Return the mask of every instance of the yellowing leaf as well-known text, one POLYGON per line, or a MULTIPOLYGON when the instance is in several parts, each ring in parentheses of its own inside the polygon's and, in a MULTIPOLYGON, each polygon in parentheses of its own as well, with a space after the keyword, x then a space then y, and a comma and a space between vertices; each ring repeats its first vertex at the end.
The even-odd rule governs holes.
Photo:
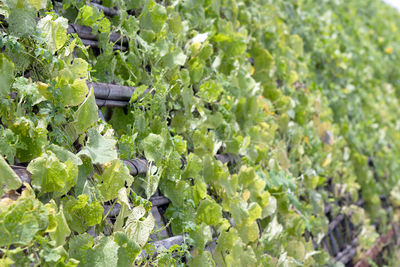
MULTIPOLYGON (((59 17, 55 19, 51 15, 47 15, 47 16, 43 18, 38 22, 37 26, 40 31, 42 36, 45 40, 47 47, 53 54, 63 46, 68 39, 67 31, 68 25, 68 20, 62 17, 59 17)), ((35 2, 39 2, 42 0, 35 0, 35 2)), ((40 3, 39 4, 40 7, 40 3)))
POLYGON ((215 201, 207 199, 205 199, 201 201, 197 211, 197 220, 200 222, 204 222, 209 225, 217 225, 222 219, 222 210, 221 206, 216 203, 215 201))
POLYGON ((108 201, 113 199, 117 197, 120 189, 125 186, 125 182, 129 186, 133 181, 133 177, 130 176, 128 168, 124 164, 123 165, 119 159, 115 159, 115 160, 109 163, 104 164, 104 172, 100 175, 95 174, 94 177, 98 183, 97 187, 104 199, 104 201, 108 201))
POLYGON ((41 9, 42 9, 46 8, 47 4, 47 0, 28 0, 28 1, 32 6, 36 8, 37 11, 41 9))
POLYGON ((155 223, 154 218, 150 212, 145 218, 144 216, 146 212, 144 207, 141 205, 133 209, 127 220, 126 225, 124 229, 129 238, 133 240, 141 246, 145 245, 154 227, 155 223))

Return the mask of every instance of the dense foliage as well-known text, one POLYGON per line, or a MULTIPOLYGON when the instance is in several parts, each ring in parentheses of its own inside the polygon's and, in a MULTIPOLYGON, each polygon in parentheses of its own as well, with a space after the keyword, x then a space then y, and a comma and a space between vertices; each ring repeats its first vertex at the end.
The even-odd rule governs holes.
POLYGON ((400 100, 400 53, 400 15, 379 0, 295 0, 179 0, 175 1, 133 0, 104 0, 101 4, 118 9, 119 16, 108 17, 87 1, 77 0, 54 2, 43 0, 0 0, 2 27, 0 35, 0 196, 0 265, 83 266, 131 266, 135 260, 137 264, 211 266, 321 266, 330 260, 320 243, 327 230, 328 220, 324 213, 324 203, 331 203, 335 213, 341 211, 349 215, 359 230, 359 254, 370 247, 394 215, 381 207, 380 195, 388 196, 391 208, 400 205, 400 100), (171 202, 166 212, 174 234, 185 234, 185 244, 161 251, 151 259, 142 256, 155 254, 149 235, 156 231, 148 200, 159 189, 171 202), (138 87, 139 93, 133 95, 128 109, 114 109, 110 121, 99 119, 93 90, 87 87, 86 81, 104 82, 138 87), (77 35, 67 35, 68 22, 90 26, 98 37, 98 49, 85 47, 77 35), (151 165, 146 176, 133 178, 121 160, 145 156, 151 165), (13 164, 25 165, 32 175, 30 184, 23 184, 10 167, 13 164), (214 157, 218 154, 229 153, 242 157, 235 165, 224 165, 214 157), (110 220, 102 205, 121 204, 121 211, 115 220, 110 220), (205 250, 206 243, 217 237, 217 245, 213 254, 205 250), (125 42, 128 47, 127 51, 115 50, 113 46, 125 42), (112 31, 123 37, 113 43, 109 41, 112 31), (361 196, 366 202, 363 208, 353 205, 361 196), (149 87, 152 93, 140 94, 149 87))

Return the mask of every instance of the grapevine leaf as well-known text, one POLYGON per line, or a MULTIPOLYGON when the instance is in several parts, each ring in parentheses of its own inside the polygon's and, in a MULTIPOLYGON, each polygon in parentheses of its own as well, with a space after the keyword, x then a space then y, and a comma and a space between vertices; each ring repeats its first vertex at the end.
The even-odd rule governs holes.
POLYGON ((87 230, 87 226, 93 226, 99 224, 101 221, 104 210, 100 203, 94 202, 88 203, 88 195, 79 195, 77 199, 69 196, 63 199, 64 213, 66 219, 70 228, 76 232, 81 233, 87 230))
POLYGON ((196 226, 196 230, 191 232, 190 233, 190 237, 193 241, 193 247, 197 249, 201 250, 205 248, 206 243, 212 240, 212 234, 210 226, 207 225, 203 223, 204 224, 198 225, 196 226))
POLYGON ((191 260, 189 264, 189 266, 194 266, 192 267, 199 266, 204 266, 215 267, 215 262, 213 261, 211 253, 207 251, 203 251, 201 254, 197 255, 194 256, 191 260))
POLYGON ((65 216, 64 217, 63 207, 62 205, 58 208, 56 204, 53 200, 51 203, 54 209, 58 209, 57 213, 55 215, 55 229, 49 233, 50 237, 56 242, 56 246, 60 246, 64 245, 66 241, 66 237, 68 237, 71 233, 71 232, 68 226, 65 216))
POLYGON ((4 98, 4 97, 8 96, 12 82, 14 78, 14 63, 5 55, 1 53, 0 54, 0 97, 4 98))
POLYGON ((207 184, 199 177, 200 178, 196 178, 194 184, 193 189, 192 187, 193 200, 195 204, 199 204, 199 202, 207 196, 207 184))
POLYGON ((28 0, 31 5, 36 8, 37 11, 41 9, 42 9, 46 8, 47 4, 47 0, 28 0))
POLYGON ((30 35, 35 32, 36 24, 36 12, 35 8, 24 0, 8 0, 7 2, 10 10, 9 12, 9 16, 7 21, 9 24, 8 28, 10 32, 19 37, 21 36, 30 35))
POLYGON ((1 127, 0 128, 0 152, 4 157, 10 164, 14 164, 14 160, 16 153, 16 137, 14 133, 9 129, 5 129, 1 127))
POLYGON ((88 62, 80 58, 75 58, 72 63, 68 68, 69 72, 70 70, 71 79, 75 80, 78 79, 88 79, 88 66, 89 68, 88 62))
POLYGON ((118 252, 120 247, 118 245, 111 237, 107 237, 105 236, 95 239, 85 232, 84 234, 73 237, 70 242, 69 251, 70 256, 80 261, 79 266, 93 266, 97 267, 106 266, 118 266, 118 252))
POLYGON ((97 245, 96 245, 92 248, 92 252, 88 254, 88 262, 91 264, 88 266, 94 266, 98 267, 105 266, 118 266, 118 252, 119 246, 109 237, 105 237, 105 236, 100 238, 97 245))
MULTIPOLYGON (((46 45, 49 51, 54 54, 57 51, 63 46, 68 39, 67 31, 68 25, 68 20, 62 17, 58 17, 54 20, 52 15, 47 15, 47 16, 38 21, 37 27, 41 31, 41 35, 44 39, 46 45)), ((37 2, 42 0, 36 0, 37 2)))
POLYGON ((80 261, 80 265, 84 266, 88 266, 89 262, 87 256, 91 251, 92 247, 94 243, 94 238, 87 233, 82 233, 84 234, 77 235, 73 235, 70 240, 69 243, 69 248, 68 252, 70 256, 80 261))
POLYGON ((113 227, 115 232, 120 231, 122 231, 124 223, 125 218, 129 215, 131 210, 130 203, 128 197, 127 189, 126 187, 122 187, 118 192, 118 202, 119 202, 121 206, 120 211, 115 222, 113 227))
POLYGON ((143 12, 140 19, 140 28, 144 30, 152 31, 156 33, 160 32, 165 23, 165 22, 167 18, 167 13, 165 7, 153 1, 148 1, 148 3, 146 4, 143 12))
POLYGON ((207 199, 200 201, 200 203, 197 212, 197 220, 200 222, 204 222, 209 225, 217 225, 222 219, 222 208, 215 201, 207 199))
POLYGON ((102 206, 99 202, 93 202, 86 206, 82 212, 83 214, 83 218, 85 219, 87 227, 88 226, 93 226, 99 224, 101 221, 102 215, 104 210, 102 206))
POLYGON ((127 220, 126 224, 124 228, 126 234, 140 246, 143 247, 146 243, 154 227, 155 223, 154 218, 150 212, 146 217, 145 214, 146 212, 144 207, 141 204, 140 206, 133 208, 132 212, 129 216, 127 220))
POLYGON ((264 242, 270 242, 275 239, 279 237, 283 230, 283 226, 282 225, 278 223, 277 218, 275 215, 274 218, 272 220, 265 229, 263 233, 262 239, 266 241, 264 242))
POLYGON ((218 83, 212 80, 204 82, 202 85, 201 85, 198 93, 196 94, 203 99, 208 102, 213 102, 217 100, 218 100, 219 95, 221 94, 223 90, 221 85, 218 83))
POLYGON ((261 217, 262 213, 262 209, 261 209, 260 205, 254 202, 250 204, 248 208, 249 216, 248 220, 253 221, 261 217))
POLYGON ((176 49, 175 51, 169 53, 162 58, 162 59, 164 63, 167 68, 172 68, 176 66, 180 66, 184 65, 187 57, 186 56, 180 49, 176 49))
POLYGON ((145 188, 147 198, 150 198, 156 191, 157 190, 161 174, 162 174, 162 168, 158 168, 152 165, 150 165, 148 169, 148 172, 146 176, 147 178, 147 182, 145 188))
POLYGON ((1 154, 0 156, 0 196, 2 196, 4 192, 6 192, 13 189, 18 189, 21 185, 22 183, 20 179, 17 175, 7 163, 1 154))
POLYGON ((287 250, 288 254, 288 256, 292 257, 299 261, 303 261, 304 258, 306 254, 306 249, 304 243, 300 241, 296 240, 290 240, 292 241, 288 242, 286 250, 287 250))
POLYGON ((76 58, 71 65, 61 70, 58 75, 57 80, 56 88, 59 88, 62 96, 62 102, 67 106, 75 106, 81 104, 85 99, 86 95, 88 92, 88 88, 86 82, 87 77, 88 79, 88 64, 84 59, 76 58))
POLYGON ((132 266, 134 261, 139 254, 140 254, 141 250, 139 246, 134 240, 130 239, 129 238, 124 232, 115 232, 114 235, 114 241, 119 245, 118 254, 118 262, 117 266, 129 267, 132 266))
POLYGON ((94 164, 101 163, 105 163, 110 162, 117 159, 116 142, 114 139, 107 137, 101 135, 98 131, 93 129, 89 129, 88 134, 88 140, 85 147, 77 154, 78 156, 82 155, 86 155, 91 159, 94 164))
POLYGON ((81 24, 82 25, 84 25, 92 27, 93 31, 95 32, 99 31, 103 33, 109 33, 111 29, 111 24, 109 20, 104 16, 103 12, 98 9, 88 5, 84 5, 81 9, 80 7, 79 13, 77 18, 81 24))
MULTIPOLYGON (((75 106, 81 104, 85 99, 85 97, 88 91, 88 88, 85 80, 80 79, 76 79, 71 83, 63 78, 59 78, 56 86, 60 88, 63 99, 62 102, 63 102, 65 106, 75 106)), ((94 113, 90 114, 93 115, 94 113)))
POLYGON ((51 144, 47 149, 54 153, 61 162, 66 162, 67 160, 71 160, 74 164, 79 165, 77 166, 82 165, 82 160, 76 155, 62 147, 54 144, 51 144))
POLYGON ((154 161, 157 163, 161 161, 164 153, 164 148, 165 144, 164 140, 162 136, 151 133, 143 140, 143 147, 146 159, 150 161, 154 161))
POLYGON ((252 221, 248 222, 245 222, 247 223, 237 226, 240 237, 244 243, 254 242, 254 241, 258 240, 259 236, 259 228, 256 221, 252 221))
POLYGON ((97 188, 103 197, 104 201, 108 201, 113 199, 117 197, 120 189, 125 186, 125 182, 129 187, 132 183, 134 179, 130 176, 128 168, 124 164, 123 165, 119 159, 116 159, 111 162, 107 163, 103 165, 104 170, 102 174, 100 175, 95 174, 94 177, 98 184, 97 188))
POLYGON ((41 127, 36 127, 32 121, 25 117, 20 117, 9 127, 14 133, 19 138, 20 144, 17 148, 16 153, 17 158, 22 162, 27 162, 41 155, 44 147, 47 143, 47 130, 41 127))
POLYGON ((32 174, 31 179, 32 185, 42 193, 53 192, 60 196, 67 193, 76 183, 78 175, 78 168, 69 158, 64 164, 59 160, 54 153, 48 151, 40 157, 35 159, 31 161, 27 168, 28 171, 32 174))
POLYGON ((32 190, 27 184, 27 189, 24 190, 20 198, 10 205, 0 203, 0 228, 1 232, 0 239, 0 247, 7 247, 11 245, 28 245, 32 240, 37 232, 41 230, 45 230, 48 224, 48 214, 47 210, 40 201, 36 199, 32 190))
POLYGON ((85 132, 88 128, 92 126, 98 119, 98 107, 97 107, 93 89, 91 89, 87 97, 84 102, 80 105, 77 111, 75 112, 74 117, 75 120, 73 124, 78 134, 85 132))

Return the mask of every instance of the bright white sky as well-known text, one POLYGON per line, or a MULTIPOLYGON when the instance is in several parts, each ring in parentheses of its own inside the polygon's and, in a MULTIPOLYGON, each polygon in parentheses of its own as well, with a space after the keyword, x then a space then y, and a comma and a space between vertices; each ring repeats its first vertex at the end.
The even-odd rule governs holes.
POLYGON ((389 4, 390 4, 395 7, 399 10, 400 10, 400 0, 382 0, 385 2, 389 4))

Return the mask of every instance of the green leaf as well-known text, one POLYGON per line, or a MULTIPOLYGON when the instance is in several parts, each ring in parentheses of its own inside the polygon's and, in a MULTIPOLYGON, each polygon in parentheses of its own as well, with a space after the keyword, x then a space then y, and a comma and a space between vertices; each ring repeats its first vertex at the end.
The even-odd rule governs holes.
POLYGON ((196 205, 200 203, 199 202, 207 196, 207 184, 200 178, 196 178, 192 189, 193 199, 193 200, 196 205))
POLYGON ((165 196, 175 205, 179 205, 178 206, 182 205, 186 197, 191 193, 190 190, 190 186, 187 181, 181 180, 172 181, 168 179, 161 179, 160 184, 160 188, 165 196))
POLYGON ((204 222, 209 225, 216 225, 222 221, 222 210, 221 206, 217 204, 214 200, 205 199, 201 201, 197 210, 197 221, 200 222, 204 222))
POLYGON ((200 87, 199 91, 198 91, 197 95, 203 99, 208 102, 213 102, 217 101, 220 94, 222 93, 223 89, 221 85, 215 81, 211 80, 204 82, 200 87))
POLYGON ((8 0, 7 2, 9 9, 9 16, 7 20, 8 24, 8 28, 11 33, 19 37, 27 35, 30 35, 34 33, 36 28, 36 9, 31 5, 24 0, 8 0))
POLYGON ((187 164, 186 164, 184 172, 182 176, 186 178, 192 178, 198 176, 200 172, 202 169, 202 162, 200 158, 195 154, 194 153, 190 153, 187 158, 187 164))
POLYGON ((267 205, 263 206, 262 217, 263 218, 273 215, 276 212, 277 208, 277 201, 275 197, 271 196, 269 196, 269 200, 267 205))
POLYGON ((104 211, 103 206, 98 202, 93 202, 88 205, 82 210, 83 216, 83 217, 85 220, 87 226, 93 226, 99 224, 101 221, 102 216, 104 211))
POLYGON ((94 124, 98 119, 98 107, 97 107, 93 89, 91 89, 87 97, 84 102, 80 105, 77 111, 75 112, 74 117, 75 120, 73 124, 78 134, 80 134, 84 132, 94 124))
POLYGON ((69 243, 69 248, 68 252, 70 256, 80 261, 80 266, 89 266, 90 263, 88 258, 88 254, 92 253, 92 247, 94 243, 94 238, 87 233, 82 234, 78 235, 73 235, 70 240, 69 243))
POLYGON ((88 254, 88 260, 89 266, 103 267, 104 266, 118 266, 118 252, 119 246, 109 237, 104 236, 100 238, 97 245, 95 245, 92 249, 91 253, 88 254))
POLYGON ((234 221, 237 225, 245 224, 248 221, 249 217, 249 211, 247 208, 247 204, 243 199, 236 196, 236 197, 229 199, 229 210, 232 214, 234 221))
POLYGON ((14 63, 5 55, 1 53, 0 54, 0 97, 4 98, 8 97, 10 90, 11 85, 14 79, 14 63))
POLYGON ((61 100, 65 106, 75 106, 81 104, 85 99, 88 92, 88 88, 86 82, 87 77, 88 79, 88 64, 84 59, 76 58, 71 65, 69 65, 63 69, 58 73, 57 80, 55 87, 59 89, 61 94, 61 100))
MULTIPOLYGON (((66 72, 70 70, 60 71, 60 75, 57 81, 56 87, 59 88, 62 96, 62 101, 65 106, 75 106, 81 104, 85 99, 88 92, 88 88, 85 80, 81 79, 76 79, 72 81, 68 79, 68 75, 66 72)), ((90 114, 93 115, 94 113, 90 114)))
POLYGON ((163 157, 165 149, 165 143, 163 138, 161 135, 157 135, 152 133, 150 133, 143 141, 142 143, 144 151, 145 156, 147 160, 156 162, 157 163, 161 161, 163 157))
POLYGON ((114 139, 107 137, 101 135, 98 131, 93 129, 89 129, 88 134, 88 140, 85 147, 76 155, 85 155, 89 157, 92 161, 92 163, 96 164, 100 163, 103 164, 117 159, 116 142, 114 139))
POLYGON ((73 62, 72 63, 68 68, 68 69, 71 73, 71 79, 75 79, 73 80, 80 79, 84 79, 84 80, 88 79, 88 70, 89 66, 88 62, 80 58, 74 58, 73 62))
POLYGON ((17 139, 14 133, 10 129, 6 129, 2 127, 0 127, 0 152, 4 157, 11 165, 14 164, 14 160, 16 153, 16 145, 17 139))
POLYGON ((253 58, 254 62, 254 68, 255 70, 253 76, 256 81, 261 82, 263 86, 268 86, 272 84, 271 79, 271 75, 275 69, 275 63, 273 57, 261 44, 257 43, 255 43, 251 50, 251 54, 253 58))
POLYGON ((304 243, 299 240, 293 240, 289 241, 286 247, 287 253, 288 251, 288 256, 292 257, 299 261, 303 261, 305 257, 306 253, 306 249, 304 243))
POLYGON ((65 217, 64 214, 62 205, 58 208, 56 204, 53 200, 51 203, 53 209, 58 210, 58 211, 55 216, 55 222, 56 226, 55 229, 49 232, 50 237, 56 242, 56 246, 61 246, 65 244, 66 242, 66 237, 68 237, 71 233, 65 217))
MULTIPOLYGON (((55 20, 52 15, 48 15, 38 21, 37 27, 41 32, 41 36, 43 37, 48 50, 53 54, 61 48, 65 43, 68 39, 67 31, 68 25, 68 20, 62 17, 57 17, 55 20)), ((35 0, 40 5, 42 0, 35 0)), ((39 9, 41 8, 36 8, 39 9)))
POLYGON ((148 168, 147 174, 146 176, 147 180, 146 182, 145 189, 146 195, 148 199, 155 193, 158 188, 159 181, 162 173, 162 168, 158 168, 155 166, 150 164, 150 165, 148 168))
POLYGON ((248 208, 249 216, 248 220, 251 221, 255 221, 255 220, 260 218, 262 214, 262 209, 259 204, 258 204, 254 202, 250 203, 248 208))
POLYGON ((71 160, 72 162, 78 166, 83 164, 81 159, 76 155, 64 148, 60 146, 53 144, 52 144, 46 149, 54 153, 61 162, 66 162, 67 160, 71 160))
POLYGON ((87 157, 83 157, 85 158, 82 158, 82 165, 78 165, 78 178, 76 186, 74 187, 74 191, 76 195, 81 195, 79 194, 85 193, 89 194, 88 190, 88 186, 91 184, 87 178, 92 172, 93 174, 94 168, 91 159, 87 157))
POLYGON ((114 235, 114 241, 119 245, 118 254, 118 263, 116 266, 128 267, 132 266, 136 258, 140 253, 141 249, 137 243, 133 240, 129 239, 127 235, 123 232, 115 232, 114 235))
MULTIPOLYGON (((217 245, 215 249, 214 258, 215 261, 217 265, 224 266, 230 266, 226 264, 233 264, 232 260, 229 260, 229 258, 234 256, 231 256, 235 247, 236 246, 240 246, 241 244, 239 236, 237 230, 233 228, 231 228, 227 231, 222 231, 217 240, 217 245)), ((238 259, 239 255, 234 255, 235 258, 238 259)))
POLYGON ((211 267, 215 267, 215 262, 213 261, 211 253, 208 251, 203 251, 201 254, 197 255, 196 255, 190 260, 189 265, 189 266, 196 267, 200 266, 203 267, 207 267, 205 266, 211 267))
POLYGON ((0 196, 2 196, 4 192, 6 192, 10 190, 15 190, 19 188, 22 184, 21 180, 17 175, 7 163, 3 157, 4 156, 0 155, 0 196))
POLYGON ((156 33, 160 32, 162 28, 165 24, 167 18, 167 14, 166 10, 164 6, 157 3, 156 4, 154 0, 151 0, 146 3, 143 11, 140 18, 140 28, 144 30, 152 31, 156 33))
POLYGON ((77 199, 70 196, 63 198, 62 202, 64 207, 64 214, 69 226, 71 230, 75 231, 79 233, 86 231, 88 226, 93 226, 98 224, 101 222, 104 210, 101 204, 94 201, 89 204, 87 195, 79 195, 77 199))
POLYGON ((259 233, 260 233, 258 225, 256 221, 250 221, 238 226, 237 227, 240 237, 244 243, 248 244, 246 243, 257 241, 259 238, 259 233))
POLYGON ((196 225, 196 229, 193 231, 189 232, 189 236, 193 241, 193 242, 192 246, 198 250, 202 251, 205 247, 206 243, 212 240, 212 234, 210 226, 207 225, 203 223, 199 225, 196 225))
POLYGON ((18 159, 22 162, 27 162, 41 155, 44 147, 48 143, 47 138, 47 130, 41 127, 36 126, 32 121, 25 117, 19 117, 11 126, 10 124, 10 129, 18 136, 20 144, 17 148, 16 155, 18 159))
POLYGON ((80 23, 82 25, 90 26, 94 32, 96 32, 109 33, 111 29, 111 23, 104 15, 102 11, 89 5, 84 5, 84 6, 80 8, 77 19, 80 23))
POLYGON ((177 48, 175 51, 171 52, 166 54, 162 59, 164 63, 167 68, 172 68, 178 66, 182 66, 185 64, 187 56, 182 52, 182 50, 177 48))
POLYGON ((36 8, 37 12, 38 11, 41 9, 42 9, 46 8, 47 4, 47 0, 28 0, 31 5, 36 8))
POLYGON ((14 82, 12 88, 17 90, 18 94, 19 97, 23 98, 27 102, 33 103, 31 104, 34 105, 38 105, 36 104, 43 102, 41 101, 45 101, 45 99, 39 92, 38 88, 38 84, 31 82, 33 81, 24 77, 17 77, 14 82))
POLYGON ((104 171, 101 175, 95 174, 94 177, 98 184, 97 188, 103 197, 103 201, 108 201, 114 199, 118 196, 118 192, 121 188, 125 186, 125 182, 129 187, 133 181, 133 177, 130 175, 129 170, 119 159, 116 159, 111 162, 103 164, 104 171))
POLYGON ((33 187, 39 190, 41 194, 51 192, 55 192, 59 196, 66 194, 76 183, 78 175, 78 168, 72 161, 68 159, 64 164, 57 158, 55 154, 50 151, 48 151, 42 155, 42 156, 31 161, 26 169, 32 174, 31 179, 31 183, 33 187))
POLYGON ((47 210, 40 201, 35 198, 33 191, 28 184, 28 188, 24 190, 20 198, 16 201, 10 204, 0 203, 0 247, 8 247, 11 245, 28 245, 32 240, 38 231, 45 230, 48 224, 48 214, 47 210))
POLYGON ((110 237, 102 236, 104 237, 99 237, 95 240, 89 234, 85 233, 84 234, 75 236, 71 239, 69 249, 69 255, 80 261, 79 266, 94 266, 98 267, 107 266, 118 266, 118 256, 120 248, 116 242, 110 237))

